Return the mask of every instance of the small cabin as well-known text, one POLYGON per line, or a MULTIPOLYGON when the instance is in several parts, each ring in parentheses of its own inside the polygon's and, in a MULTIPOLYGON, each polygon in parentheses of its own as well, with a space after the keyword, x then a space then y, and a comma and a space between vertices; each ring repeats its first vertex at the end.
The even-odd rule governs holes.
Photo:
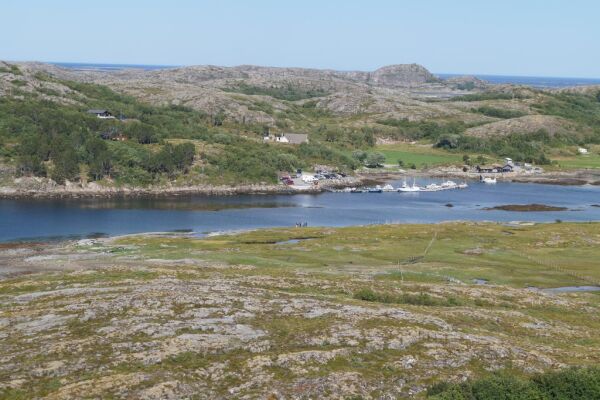
POLYGON ((479 173, 499 173, 503 171, 502 167, 498 165, 486 166, 481 166, 477 165, 475 170, 479 173))
POLYGON ((308 134, 291 133, 287 133, 282 136, 286 138, 288 143, 292 144, 296 144, 309 143, 308 134))
POLYGON ((272 140, 277 143, 282 143, 298 145, 304 143, 309 143, 308 134, 290 133, 285 133, 283 134, 279 134, 272 137, 270 136, 264 136, 263 139, 266 142, 272 140))
POLYGON ((510 164, 506 163, 502 168, 502 172, 505 173, 509 173, 514 171, 514 166, 511 162, 510 164))
POLYGON ((91 109, 86 112, 89 114, 95 115, 97 118, 104 119, 112 119, 116 118, 107 110, 103 109, 91 109))

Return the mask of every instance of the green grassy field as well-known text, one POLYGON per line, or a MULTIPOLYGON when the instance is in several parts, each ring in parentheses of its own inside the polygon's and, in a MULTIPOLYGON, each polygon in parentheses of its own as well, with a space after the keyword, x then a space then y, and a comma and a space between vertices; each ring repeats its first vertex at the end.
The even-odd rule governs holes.
POLYGON ((560 169, 583 169, 581 168, 591 169, 600 168, 600 154, 589 154, 587 155, 582 155, 571 157, 558 157, 552 160, 557 162, 560 169))
POLYGON ((415 145, 400 143, 401 144, 382 145, 378 145, 375 150, 385 155, 386 159, 386 164, 398 165, 398 161, 402 160, 406 168, 413 164, 418 168, 425 166, 446 165, 457 164, 461 166, 463 162, 462 155, 450 153, 443 150, 433 148, 427 145, 415 145))
MULTIPOLYGON (((462 154, 449 152, 441 149, 437 149, 423 144, 419 144, 397 143, 399 144, 380 145, 376 146, 375 150, 385 155, 386 159, 385 163, 389 165, 398 165, 398 161, 403 160, 404 168, 408 168, 413 164, 418 168, 448 165, 455 165, 459 166, 464 164, 462 154)), ((551 166, 547 166, 546 169, 551 170, 560 170, 589 169, 600 168, 600 154, 595 152, 587 155, 567 156, 561 155, 551 156, 552 161, 557 163, 551 166)), ((488 155, 486 163, 503 162, 499 159, 491 158, 488 155)), ((473 161, 478 155, 469 154, 470 157, 473 161)), ((597 149, 592 146, 592 149, 597 149)))
POLYGON ((474 279, 487 279, 490 283, 515 287, 555 287, 600 282, 600 268, 596 265, 600 255, 599 224, 544 224, 532 226, 510 227, 499 224, 449 223, 436 225, 392 225, 340 228, 336 229, 322 228, 280 229, 255 231, 231 236, 218 236, 200 240, 195 239, 138 237, 121 239, 119 243, 139 246, 145 256, 178 259, 183 258, 191 250, 202 252, 203 259, 230 264, 246 264, 285 272, 289 268, 306 270, 312 272, 335 271, 351 273, 360 270, 365 272, 377 270, 381 279, 396 279, 401 269, 406 279, 420 281, 444 281, 450 278, 469 283, 474 279), (297 242, 289 243, 294 238, 297 242))

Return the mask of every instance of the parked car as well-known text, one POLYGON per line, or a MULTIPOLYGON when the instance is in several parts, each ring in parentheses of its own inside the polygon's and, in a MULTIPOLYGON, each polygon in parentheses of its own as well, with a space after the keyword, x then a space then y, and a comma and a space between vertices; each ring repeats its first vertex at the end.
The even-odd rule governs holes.
POLYGON ((303 182, 308 183, 314 182, 316 180, 314 176, 312 175, 302 175, 301 179, 302 177, 303 182))

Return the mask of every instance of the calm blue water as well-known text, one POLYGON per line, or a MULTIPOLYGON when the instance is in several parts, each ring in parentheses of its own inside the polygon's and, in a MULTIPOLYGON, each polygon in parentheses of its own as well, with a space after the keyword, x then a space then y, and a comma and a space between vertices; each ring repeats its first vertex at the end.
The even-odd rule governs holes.
MULTIPOLYGON (((592 204, 600 204, 600 187, 578 187, 509 183, 487 184, 471 183, 470 189, 424 193, 366 193, 362 194, 342 193, 326 193, 315 195, 250 195, 223 197, 192 196, 173 199, 68 200, 46 200, 26 201, 0 200, 0 241, 43 239, 69 237, 84 237, 95 234, 110 235, 145 232, 185 230, 201 233, 268 227, 293 226, 298 222, 307 222, 309 226, 340 226, 381 223, 432 223, 451 220, 496 221, 525 221, 550 222, 559 219, 566 221, 600 221, 600 207, 592 207, 592 204), (552 212, 522 212, 486 211, 481 208, 507 204, 523 204, 538 203, 567 207, 574 211, 552 212), (452 208, 446 207, 447 202, 453 204, 452 208)), ((421 185, 429 180, 420 180, 421 185)))
MULTIPOLYGON (((493 84, 510 84, 523 85, 544 88, 555 88, 588 85, 596 85, 600 84, 600 79, 596 78, 580 78, 558 77, 544 77, 522 76, 487 75, 473 74, 473 76, 493 84)), ((453 77, 462 76, 461 74, 437 74, 437 76, 443 79, 447 79, 453 77)))

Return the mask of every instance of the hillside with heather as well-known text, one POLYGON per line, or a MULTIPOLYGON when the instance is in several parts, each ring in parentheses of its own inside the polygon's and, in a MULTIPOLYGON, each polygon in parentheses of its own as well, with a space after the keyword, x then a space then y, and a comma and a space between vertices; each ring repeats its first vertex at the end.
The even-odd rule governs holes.
POLYGON ((438 149, 451 155, 490 162, 503 156, 524 162, 560 167, 556 160, 570 160, 581 145, 593 149, 600 141, 600 88, 594 87, 554 90, 544 90, 512 85, 492 85, 473 77, 440 79, 418 64, 386 66, 371 72, 241 66, 235 67, 197 66, 152 70, 130 69, 110 71, 68 69, 41 63, 18 63, 0 62, 0 132, 1 182, 4 187, 19 186, 42 191, 53 185, 68 185, 102 187, 125 187, 274 184, 280 173, 323 166, 350 175, 364 167, 367 154, 381 152, 380 144, 411 143, 438 149), (309 143, 286 145, 263 140, 265 136, 273 138, 288 133, 308 134, 309 143), (100 119, 88 113, 90 109, 108 110, 116 119, 100 119))

